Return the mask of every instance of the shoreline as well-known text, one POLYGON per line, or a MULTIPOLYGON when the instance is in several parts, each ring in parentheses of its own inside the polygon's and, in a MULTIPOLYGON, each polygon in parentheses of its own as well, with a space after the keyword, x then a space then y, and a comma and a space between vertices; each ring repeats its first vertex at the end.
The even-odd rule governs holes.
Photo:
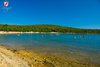
POLYGON ((0 31, 0 34, 43 34, 47 33, 54 34, 59 34, 59 32, 20 32, 12 31, 14 32, 9 31, 9 32, 4 31, 0 31))
POLYGON ((6 32, 8 31, 0 31, 0 34, 83 34, 81 33, 67 33, 55 32, 22 32, 12 31, 6 32))
MULTIPOLYGON (((96 33, 67 33, 55 32, 31 32, 33 31, 27 32, 23 32, 11 31, 6 32, 8 31, 0 31, 0 34, 98 34, 96 33)), ((99 33, 98 35, 100 35, 99 33)))
POLYGON ((100 65, 100 64, 95 63, 88 61, 90 60, 84 60, 86 59, 82 60, 82 59, 79 60, 74 57, 72 56, 74 55, 70 56, 62 57, 60 56, 48 54, 44 55, 38 52, 31 51, 23 49, 24 50, 20 49, 22 50, 15 50, 5 46, 0 46, 0 67, 12 67, 10 66, 15 67, 99 67, 100 65))

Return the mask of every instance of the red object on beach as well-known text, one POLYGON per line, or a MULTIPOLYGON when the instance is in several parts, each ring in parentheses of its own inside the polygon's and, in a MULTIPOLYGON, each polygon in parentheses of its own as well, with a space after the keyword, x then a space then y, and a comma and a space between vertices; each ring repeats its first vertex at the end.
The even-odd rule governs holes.
POLYGON ((4 5, 6 8, 9 4, 9 2, 5 1, 4 4, 4 5))

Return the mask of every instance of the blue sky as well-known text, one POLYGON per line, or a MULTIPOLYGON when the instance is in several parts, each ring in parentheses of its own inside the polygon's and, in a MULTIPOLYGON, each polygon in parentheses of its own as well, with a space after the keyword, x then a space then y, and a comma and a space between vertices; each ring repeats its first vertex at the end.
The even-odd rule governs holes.
POLYGON ((100 28, 100 0, 7 0, 9 1, 9 5, 8 8, 12 8, 7 11, 5 9, 1 9, 3 8, 3 1, 6 1, 4 0, 0 0, 0 24, 16 24, 20 25, 19 24, 23 25, 40 24, 53 24, 57 25, 73 27, 84 28, 100 28))

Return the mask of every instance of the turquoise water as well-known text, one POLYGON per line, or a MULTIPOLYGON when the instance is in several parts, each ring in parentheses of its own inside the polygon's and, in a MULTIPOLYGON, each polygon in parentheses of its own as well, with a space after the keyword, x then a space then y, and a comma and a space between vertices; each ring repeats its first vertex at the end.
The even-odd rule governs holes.
POLYGON ((10 34, 6 35, 0 35, 0 44, 2 45, 17 46, 15 47, 19 46, 22 47, 20 46, 25 46, 29 47, 26 49, 32 49, 32 47, 35 48, 42 48, 39 50, 47 50, 44 48, 56 49, 65 51, 69 51, 68 50, 72 52, 77 52, 84 53, 92 55, 99 56, 100 58, 100 35, 98 34, 19 34, 21 35, 15 34, 10 34))
POLYGON ((0 44, 13 45, 18 45, 18 46, 22 45, 25 46, 23 45, 30 46, 34 46, 32 47, 37 46, 51 46, 55 47, 54 46, 58 47, 58 46, 62 47, 65 46, 79 48, 83 50, 91 50, 100 51, 100 35, 96 34, 19 34, 21 35, 14 34, 10 34, 8 35, 0 35, 0 44))

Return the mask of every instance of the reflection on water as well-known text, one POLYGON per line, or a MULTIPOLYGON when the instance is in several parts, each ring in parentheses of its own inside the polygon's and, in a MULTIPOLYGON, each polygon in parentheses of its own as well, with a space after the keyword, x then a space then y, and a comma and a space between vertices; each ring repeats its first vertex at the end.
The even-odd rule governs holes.
POLYGON ((82 54, 86 54, 92 56, 99 57, 100 59, 100 35, 96 34, 19 34, 21 35, 15 34, 11 34, 7 35, 0 35, 0 44, 7 45, 14 47, 15 47, 15 46, 19 48, 20 47, 28 47, 25 49, 34 49, 32 48, 40 50, 42 52, 60 53, 63 54, 67 55, 65 54, 68 52, 76 54, 78 53, 79 55, 79 52, 82 56, 82 54))

